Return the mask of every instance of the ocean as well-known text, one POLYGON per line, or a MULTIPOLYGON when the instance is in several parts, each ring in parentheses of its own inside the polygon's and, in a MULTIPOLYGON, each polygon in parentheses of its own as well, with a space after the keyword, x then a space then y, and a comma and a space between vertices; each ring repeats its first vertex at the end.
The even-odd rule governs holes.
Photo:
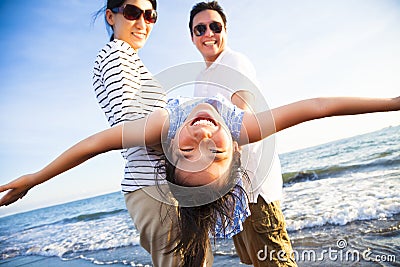
MULTIPOLYGON (((282 208, 287 222, 287 228, 293 244, 294 254, 299 266, 400 266, 400 125, 370 133, 280 155, 284 181, 282 208)), ((66 262, 84 261, 92 265, 137 266, 152 266, 149 255, 140 247, 138 235, 125 208, 123 197, 120 192, 109 194, 0 218, 0 266, 13 266, 13 258, 32 256, 57 257, 66 262)), ((247 266, 241 265, 231 240, 216 240, 214 266, 247 266)), ((261 261, 271 252, 264 250, 259 253, 261 261)))

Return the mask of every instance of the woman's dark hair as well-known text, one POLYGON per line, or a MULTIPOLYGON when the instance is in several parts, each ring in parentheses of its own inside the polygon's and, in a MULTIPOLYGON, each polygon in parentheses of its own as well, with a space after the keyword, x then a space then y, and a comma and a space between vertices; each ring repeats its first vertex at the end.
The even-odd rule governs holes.
POLYGON ((218 3, 217 1, 213 1, 209 2, 200 2, 195 5, 192 9, 190 13, 189 26, 191 36, 193 36, 193 20, 196 15, 201 12, 205 10, 213 10, 217 12, 218 12, 222 19, 224 24, 225 29, 226 28, 227 20, 226 16, 222 8, 218 3))
MULTIPOLYGON (((238 152, 234 152, 231 166, 227 181, 222 190, 218 189, 221 192, 228 192, 221 196, 215 191, 216 196, 214 201, 210 203, 197 206, 179 206, 180 195, 175 193, 172 187, 171 192, 178 202, 177 213, 178 224, 176 230, 176 240, 170 240, 177 245, 171 250, 167 252, 182 256, 180 266, 186 267, 201 266, 205 260, 209 242, 209 234, 214 235, 214 242, 217 233, 215 231, 218 220, 221 224, 224 236, 227 230, 223 228, 233 222, 235 208, 238 203, 243 206, 247 203, 242 203, 243 199, 247 196, 243 188, 237 184, 238 179, 242 179, 249 184, 249 179, 246 172, 241 166, 241 154, 238 152)), ((156 167, 157 182, 160 182, 163 176, 169 183, 180 185, 177 181, 175 173, 176 169, 175 164, 171 163, 165 154, 156 167)), ((187 195, 182 197, 188 197, 187 195)))
MULTIPOLYGON (((107 0, 107 3, 105 7, 107 9, 111 9, 116 7, 120 7, 123 6, 126 0, 107 0)), ((151 2, 153 9, 156 10, 157 8, 157 1, 155 0, 149 0, 147 1, 151 2)))
MULTIPOLYGON (((105 14, 106 9, 110 9, 123 6, 126 0, 107 0, 107 2, 105 6, 99 10, 94 14, 94 22, 97 18, 97 17, 101 15, 101 14, 105 14)), ((114 38, 114 35, 112 27, 108 24, 107 20, 105 18, 106 28, 107 30, 110 35, 111 35, 110 40, 111 42, 114 38)), ((155 11, 157 8, 157 0, 147 0, 152 4, 152 7, 155 11)))

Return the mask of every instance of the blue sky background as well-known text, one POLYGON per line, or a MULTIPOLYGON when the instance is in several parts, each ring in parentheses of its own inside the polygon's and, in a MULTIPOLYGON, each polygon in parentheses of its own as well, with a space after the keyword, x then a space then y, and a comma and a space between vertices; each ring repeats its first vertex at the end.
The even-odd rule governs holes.
MULTIPOLYGON (((102 16, 93 24, 93 13, 103 6, 104 0, 79 0, 59 1, 47 0, 21 1, 1 0, 0 5, 1 34, 0 45, 0 123, 0 183, 3 184, 25 173, 37 171, 67 148, 81 139, 108 126, 105 118, 98 106, 91 85, 93 63, 97 53, 109 39, 102 16)), ((306 98, 320 96, 341 96, 392 97, 400 94, 400 2, 396 0, 275 1, 220 1, 228 16, 229 45, 234 49, 246 54, 254 64, 263 87, 262 91, 271 107, 306 98)), ((123 162, 118 152, 111 152, 100 156, 34 189, 21 201, 11 206, 0 209, 0 215, 12 213, 119 190, 123 169, 123 162)), ((159 0, 159 19, 147 44, 139 53, 146 66, 155 74, 171 66, 182 63, 203 60, 191 42, 187 26, 189 10, 198 1, 178 0, 159 0)), ((387 127, 400 124, 400 112, 325 119, 294 127, 278 135, 278 148, 281 153, 387 127)))

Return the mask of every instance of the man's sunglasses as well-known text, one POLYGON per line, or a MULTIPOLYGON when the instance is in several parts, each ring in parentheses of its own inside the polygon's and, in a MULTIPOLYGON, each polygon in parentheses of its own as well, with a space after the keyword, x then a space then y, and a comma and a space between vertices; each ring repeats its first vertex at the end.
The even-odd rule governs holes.
POLYGON ((112 8, 111 11, 115 13, 122 13, 124 17, 128 20, 136 20, 140 18, 143 13, 144 16, 144 20, 145 18, 146 23, 155 23, 157 20, 157 11, 152 9, 144 10, 143 10, 138 7, 134 5, 128 4, 125 5, 121 7, 112 8))
MULTIPOLYGON (((204 35, 206 33, 207 29, 207 25, 203 24, 197 24, 193 29, 193 33, 197 36, 199 37, 204 35)), ((213 22, 209 24, 209 26, 210 30, 214 33, 221 33, 223 28, 222 24, 219 22, 213 22)))

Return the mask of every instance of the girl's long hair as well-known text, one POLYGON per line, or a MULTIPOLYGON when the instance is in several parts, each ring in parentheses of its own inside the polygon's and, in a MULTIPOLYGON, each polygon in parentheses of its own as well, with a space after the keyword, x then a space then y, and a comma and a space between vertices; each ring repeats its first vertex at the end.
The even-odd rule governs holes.
MULTIPOLYGON (((245 171, 241 168, 240 153, 236 151, 233 155, 232 165, 225 186, 228 188, 227 193, 219 197, 214 201, 210 203, 197 206, 183 207, 179 205, 179 194, 174 194, 174 191, 171 187, 171 192, 178 202, 177 213, 177 222, 175 240, 170 241, 176 244, 174 248, 166 253, 175 253, 181 257, 181 261, 180 265, 185 267, 202 266, 206 257, 206 254, 210 244, 209 240, 210 234, 214 239, 215 244, 216 234, 215 230, 219 219, 222 226, 222 230, 225 235, 225 226, 232 222, 236 204, 243 200, 243 196, 247 197, 243 188, 237 184, 239 177, 247 182, 250 181, 245 171)), ((165 177, 168 182, 180 185, 176 182, 175 169, 175 165, 170 162, 165 155, 156 167, 157 173, 157 182, 161 181, 160 177, 165 177)), ((169 215, 174 217, 174 214, 169 215)))

